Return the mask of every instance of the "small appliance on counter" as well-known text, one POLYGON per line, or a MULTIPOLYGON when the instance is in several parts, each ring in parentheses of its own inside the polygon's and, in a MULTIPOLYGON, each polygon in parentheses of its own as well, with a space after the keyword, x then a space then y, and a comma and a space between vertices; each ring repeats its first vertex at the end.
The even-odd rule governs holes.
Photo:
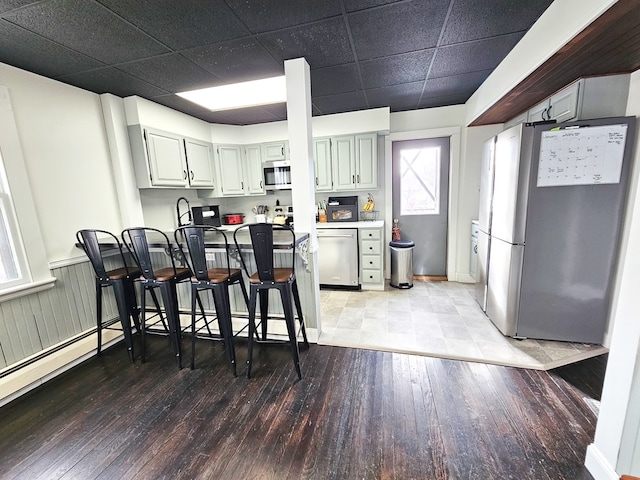
POLYGON ((358 222, 358 196, 344 196, 342 197, 329 197, 326 211, 328 222, 358 222))
POLYGON ((196 225, 206 225, 218 227, 221 226, 221 220, 218 205, 208 205, 210 206, 192 207, 192 213, 193 223, 196 225))
POLYGON ((239 225, 243 224, 244 220, 244 214, 237 213, 233 213, 231 214, 223 214, 222 218, 224 225, 239 225))
POLYGON ((274 215, 273 223, 285 225, 291 225, 293 222, 293 206, 283 206, 278 204, 274 207, 273 211, 274 215))

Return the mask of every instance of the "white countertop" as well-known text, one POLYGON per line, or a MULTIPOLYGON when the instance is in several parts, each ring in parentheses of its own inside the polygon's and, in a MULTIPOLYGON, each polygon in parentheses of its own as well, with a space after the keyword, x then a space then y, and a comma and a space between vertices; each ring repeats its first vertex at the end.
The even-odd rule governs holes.
POLYGON ((374 221, 368 221, 346 222, 321 222, 316 223, 316 229, 326 229, 349 228, 380 228, 384 226, 384 220, 376 220, 374 221))

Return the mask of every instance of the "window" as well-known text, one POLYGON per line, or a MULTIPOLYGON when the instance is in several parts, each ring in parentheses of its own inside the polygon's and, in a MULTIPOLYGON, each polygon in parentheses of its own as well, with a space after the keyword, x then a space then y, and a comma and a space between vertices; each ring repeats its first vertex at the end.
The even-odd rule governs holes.
POLYGON ((8 88, 0 84, 0 303, 25 295, 29 295, 53 287, 55 280, 50 271, 42 234, 37 218, 35 206, 28 177, 8 88))
POLYGON ((18 231, 9 188, 7 181, 1 154, 0 152, 0 289, 18 285, 25 282, 24 275, 24 256, 21 250, 16 250, 16 242, 18 231))
POLYGON ((406 149, 401 151, 400 160, 400 203, 401 215, 435 215, 440 213, 440 174, 441 162, 440 147, 429 147, 418 149, 406 149))

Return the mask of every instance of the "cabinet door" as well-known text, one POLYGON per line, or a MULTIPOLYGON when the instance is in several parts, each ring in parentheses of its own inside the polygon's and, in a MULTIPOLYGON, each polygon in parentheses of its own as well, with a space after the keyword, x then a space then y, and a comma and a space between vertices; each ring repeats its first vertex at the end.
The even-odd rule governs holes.
POLYGON ((241 147, 237 146, 227 146, 221 145, 217 147, 217 170, 222 196, 233 195, 244 195, 245 191, 242 163, 241 147))
POLYGON ((378 185, 378 181, 377 176, 378 172, 377 155, 377 134, 355 135, 356 151, 356 189, 377 189, 378 185))
POLYGON ((287 142, 277 142, 262 144, 262 160, 265 162, 269 161, 284 160, 288 158, 287 142))
POLYGON ((314 158, 315 180, 315 189, 317 192, 333 190, 331 158, 331 140, 327 138, 323 139, 314 140, 314 158))
POLYGON ((264 194, 265 190, 263 180, 263 172, 261 150, 261 145, 251 145, 246 147, 245 148, 245 169, 244 169, 247 193, 252 194, 264 194))
POLYGON ((182 138, 174 135, 158 131, 146 130, 146 136, 149 166, 151 174, 151 181, 153 186, 178 186, 183 187, 188 185, 186 159, 183 146, 182 138))
POLYGON ((548 120, 547 114, 547 110, 549 106, 549 100, 544 100, 546 101, 542 102, 529 110, 527 118, 527 122, 538 122, 548 120))
POLYGON ((354 136, 346 136, 342 137, 334 137, 331 142, 332 152, 332 168, 333 186, 336 191, 343 190, 354 190, 356 177, 354 140, 354 136))
POLYGON ((565 88, 550 98, 550 104, 547 117, 558 122, 562 122, 571 120, 577 117, 578 93, 579 95, 580 82, 575 82, 575 83, 565 88))
POLYGON ((214 188, 214 167, 212 151, 212 144, 191 139, 184 139, 189 176, 189 182, 192 187, 199 187, 214 188))

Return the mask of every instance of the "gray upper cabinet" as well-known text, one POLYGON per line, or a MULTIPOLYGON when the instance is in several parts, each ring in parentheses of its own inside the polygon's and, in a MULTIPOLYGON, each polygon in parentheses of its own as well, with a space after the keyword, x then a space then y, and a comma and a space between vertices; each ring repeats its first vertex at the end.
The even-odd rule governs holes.
POLYGON ((215 189, 212 148, 210 143, 139 125, 131 125, 128 129, 135 174, 138 188, 204 188, 215 189))
POLYGON ((190 186, 197 187, 210 188, 214 187, 214 167, 212 145, 209 143, 191 139, 184 139, 190 186))
POLYGON ((376 189, 378 186, 378 180, 377 175, 378 171, 377 152, 377 134, 364 134, 355 136, 356 170, 356 189, 376 189))
POLYGON ((216 148, 216 167, 220 185, 220 194, 223 196, 236 196, 245 194, 245 188, 241 147, 236 145, 218 145, 216 148))
POLYGON ((378 185, 377 173, 378 169, 377 154, 377 134, 372 133, 335 137, 331 141, 333 190, 340 191, 366 189, 377 189, 378 185))
POLYGON ((314 149, 314 162, 315 184, 315 190, 318 192, 333 190, 332 168, 331 161, 331 138, 322 138, 320 139, 315 139, 313 143, 314 149))
POLYGON ((289 158, 288 149, 288 141, 281 141, 277 142, 266 143, 261 145, 262 153, 262 161, 266 162, 271 161, 285 160, 289 158))
POLYGON ((614 75, 583 78, 567 86, 549 98, 505 123, 505 129, 523 122, 534 122, 554 120, 560 122, 608 117, 625 115, 630 78, 629 74, 614 75))
POLYGON ((265 194, 265 190, 263 178, 262 157, 262 150, 261 145, 249 145, 244 148, 244 156, 245 168, 244 170, 247 190, 246 193, 253 195, 265 194))

